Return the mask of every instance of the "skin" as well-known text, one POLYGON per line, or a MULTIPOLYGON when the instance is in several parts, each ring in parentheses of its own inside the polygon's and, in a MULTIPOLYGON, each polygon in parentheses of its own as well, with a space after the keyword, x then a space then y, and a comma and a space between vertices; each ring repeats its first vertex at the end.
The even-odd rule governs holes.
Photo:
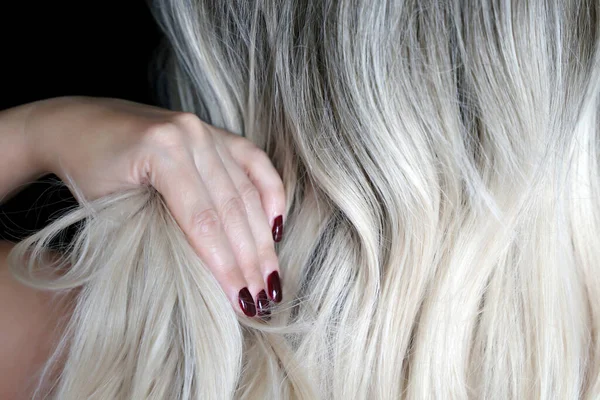
POLYGON ((0 307, 0 372, 0 398, 6 400, 25 400, 31 398, 36 382, 35 378, 46 361, 51 354, 55 344, 59 339, 61 332, 59 321, 63 320, 70 315, 68 307, 69 299, 63 295, 40 291, 25 286, 16 281, 9 272, 6 262, 6 258, 13 245, 5 242, 0 242, 0 307))
MULTIPOLYGON (((79 97, 66 97, 40 101, 0 112, 0 201, 7 198, 24 185, 48 173, 53 173, 69 184, 74 183, 80 191, 78 195, 90 200, 136 185, 150 184, 162 194, 170 210, 198 255, 215 276, 236 311, 242 315, 238 298, 240 290, 247 287, 255 302, 259 292, 267 289, 267 277, 279 268, 272 235, 272 226, 278 216, 285 218, 285 199, 282 181, 266 154, 246 139, 206 124, 192 114, 176 112, 121 100, 79 97)), ((6 257, 12 245, 0 243, 0 399, 18 398, 10 389, 27 387, 27 381, 48 356, 59 318, 67 312, 49 301, 51 295, 25 287, 12 279, 6 267, 6 257)))

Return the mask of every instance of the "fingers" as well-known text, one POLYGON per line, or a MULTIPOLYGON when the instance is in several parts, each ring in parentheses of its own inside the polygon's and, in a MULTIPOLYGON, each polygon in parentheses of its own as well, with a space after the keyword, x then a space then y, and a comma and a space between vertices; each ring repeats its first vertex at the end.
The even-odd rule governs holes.
POLYGON ((208 153, 200 156, 203 162, 199 167, 200 174, 203 178, 215 203, 220 205, 223 224, 232 244, 233 250, 247 282, 256 304, 259 315, 266 315, 268 311, 268 300, 261 265, 266 263, 264 268, 269 268, 273 271, 279 270, 267 221, 261 206, 258 192, 247 178, 244 185, 244 173, 230 162, 227 168, 222 157, 228 153, 224 148, 217 153, 208 153), (257 234, 261 235, 262 241, 257 242, 257 234))
POLYGON ((283 216, 285 209, 285 196, 281 179, 266 154, 245 139, 213 127, 199 127, 189 121, 183 125, 189 133, 183 140, 172 140, 173 136, 168 135, 166 148, 171 149, 150 163, 150 182, 163 196, 170 210, 200 257, 211 271, 227 295, 237 312, 249 316, 269 314, 269 299, 278 302, 282 299, 279 265, 273 241, 280 241, 283 233, 283 216), (189 129, 196 127, 198 132, 189 129))
POLYGON ((233 249, 230 244, 230 239, 222 224, 219 210, 213 201, 206 186, 191 160, 172 163, 162 160, 153 164, 149 177, 151 183, 163 196, 174 217, 188 238, 191 245, 213 274, 236 310, 248 316, 256 315, 256 309, 252 296, 247 287, 246 278, 239 266, 233 249))
MULTIPOLYGON (((227 151, 222 151, 221 156, 223 163, 237 190, 244 202, 249 223, 255 242, 263 280, 266 284, 267 290, 263 295, 265 299, 265 305, 268 305, 267 297, 276 302, 281 301, 282 292, 279 277, 279 263, 275 250, 272 232, 269 222, 262 205, 260 193, 256 187, 240 167, 231 157, 227 151)), ((264 309, 263 314, 269 314, 268 309, 264 309)), ((257 304, 260 311, 262 309, 261 304, 257 304)))

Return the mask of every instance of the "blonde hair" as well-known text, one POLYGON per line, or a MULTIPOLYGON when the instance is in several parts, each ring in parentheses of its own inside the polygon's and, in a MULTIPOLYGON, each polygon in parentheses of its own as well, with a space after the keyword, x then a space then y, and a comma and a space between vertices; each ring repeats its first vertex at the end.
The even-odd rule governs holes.
POLYGON ((155 12, 171 43, 169 100, 172 108, 194 112, 210 123, 246 136, 268 152, 283 178, 288 200, 286 235, 278 250, 286 294, 268 324, 237 318, 223 293, 191 249, 157 193, 150 188, 135 188, 85 205, 20 244, 10 256, 13 273, 31 286, 61 291, 78 290, 73 316, 45 376, 62 360, 62 371, 51 394, 58 399, 227 399, 425 399, 553 399, 598 398, 600 394, 600 172, 599 152, 600 32, 598 1, 405 0, 269 1, 156 0, 155 12), (46 249, 51 238, 76 221, 85 221, 77 239, 61 260, 48 260, 46 249))

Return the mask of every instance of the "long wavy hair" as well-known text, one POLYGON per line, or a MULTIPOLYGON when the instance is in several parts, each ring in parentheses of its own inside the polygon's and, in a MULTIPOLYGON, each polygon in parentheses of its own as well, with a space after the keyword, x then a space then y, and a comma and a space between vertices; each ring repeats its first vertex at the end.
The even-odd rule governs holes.
POLYGON ((268 324, 237 317, 219 286, 191 248, 160 197, 151 187, 136 188, 88 203, 18 245, 11 254, 12 270, 22 281, 39 288, 74 292, 73 313, 41 379, 53 383, 45 393, 59 399, 527 399, 595 399, 600 397, 600 7, 599 1, 421 0, 234 0, 155 0, 154 12, 169 40, 169 55, 162 60, 168 79, 167 100, 171 108, 195 113, 206 121, 249 138, 268 153, 283 178, 288 200, 286 235, 278 250, 286 294, 268 324), (76 241, 57 258, 46 251, 52 238, 77 221, 82 224, 76 241))

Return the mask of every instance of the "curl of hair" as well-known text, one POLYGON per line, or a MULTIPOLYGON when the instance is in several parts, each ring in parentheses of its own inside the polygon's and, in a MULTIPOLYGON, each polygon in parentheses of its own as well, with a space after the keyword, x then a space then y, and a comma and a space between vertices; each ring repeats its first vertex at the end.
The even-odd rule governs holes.
POLYGON ((171 108, 193 112, 214 125, 242 134, 267 151, 284 179, 288 202, 286 234, 278 249, 285 287, 283 303, 276 308, 269 324, 238 320, 212 276, 196 257, 157 193, 148 188, 133 189, 85 205, 23 242, 11 254, 12 271, 25 282, 44 289, 77 291, 73 315, 46 372, 62 366, 51 393, 58 399, 231 399, 426 399, 568 399, 600 397, 600 29, 598 1, 425 0, 245 1, 189 0, 155 0, 154 10, 170 42, 168 100, 171 108), (47 246, 52 237, 76 221, 85 222, 76 241, 58 260, 48 257, 47 246))

